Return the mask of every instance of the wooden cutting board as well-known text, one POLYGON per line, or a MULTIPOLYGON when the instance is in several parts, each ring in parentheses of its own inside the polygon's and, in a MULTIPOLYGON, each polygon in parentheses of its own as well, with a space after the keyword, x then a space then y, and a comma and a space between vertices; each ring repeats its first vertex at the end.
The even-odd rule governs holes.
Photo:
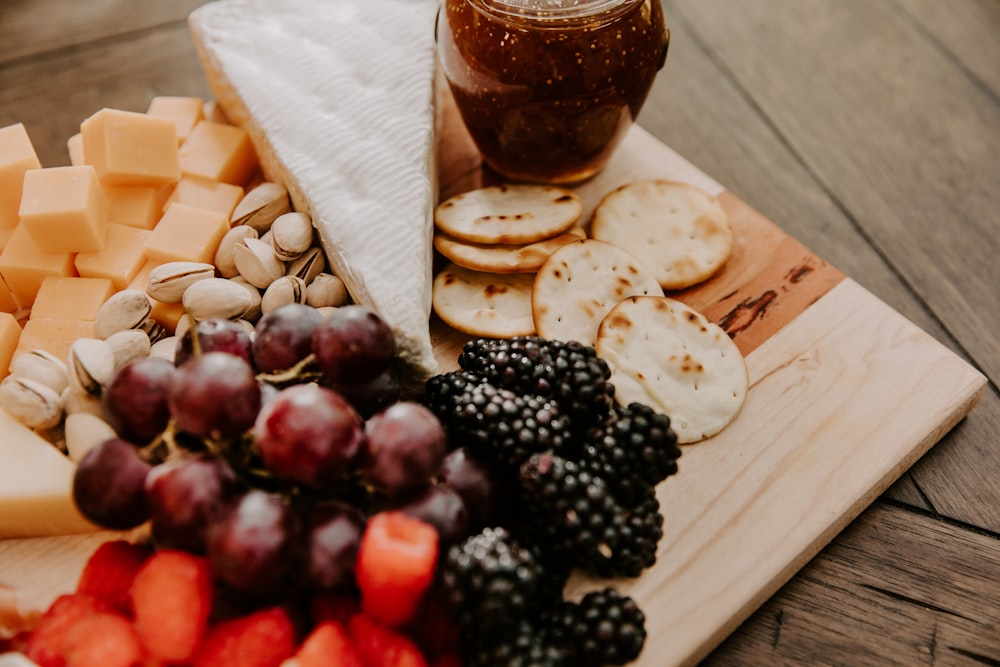
MULTIPOLYGON (((702 443, 684 447, 679 473, 657 489, 665 518, 665 535, 660 544, 657 564, 637 579, 613 582, 623 591, 636 597, 647 616, 648 643, 637 664, 650 667, 693 664, 706 655, 974 407, 987 380, 956 355, 774 225, 639 127, 634 127, 603 173, 577 189, 585 203, 585 220, 603 195, 620 185, 637 179, 664 178, 693 183, 719 197, 733 224, 736 241, 732 257, 721 272, 701 286, 673 294, 724 327, 746 357, 752 388, 740 416, 722 433, 702 443)), ((0 541, 0 583, 17 585, 20 608, 43 608, 59 593, 73 589, 85 557, 110 533, 0 541)), ((441 198, 497 181, 482 165, 451 105, 446 102, 442 122, 439 171, 441 198)), ((434 320, 431 327, 441 370, 450 370, 466 337, 434 320)), ((569 596, 606 583, 579 578, 570 582, 569 596)))

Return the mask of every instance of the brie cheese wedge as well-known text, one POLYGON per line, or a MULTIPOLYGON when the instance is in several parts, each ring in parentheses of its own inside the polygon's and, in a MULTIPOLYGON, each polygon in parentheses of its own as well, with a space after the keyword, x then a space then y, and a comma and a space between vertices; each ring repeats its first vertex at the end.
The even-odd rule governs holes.
POLYGON ((431 302, 433 210, 436 196, 435 91, 436 48, 433 30, 438 0, 218 0, 196 9, 189 17, 190 28, 213 93, 231 122, 248 130, 267 178, 287 186, 296 209, 310 215, 336 274, 343 279, 354 301, 374 309, 393 328, 405 383, 418 387, 436 370, 429 329, 431 302))

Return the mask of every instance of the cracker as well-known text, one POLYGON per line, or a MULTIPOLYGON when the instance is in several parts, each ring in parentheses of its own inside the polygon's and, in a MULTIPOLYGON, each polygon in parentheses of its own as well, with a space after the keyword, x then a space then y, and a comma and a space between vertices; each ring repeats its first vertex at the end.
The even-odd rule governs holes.
POLYGON ((499 338, 533 334, 535 330, 531 312, 531 291, 534 274, 494 274, 469 270, 451 263, 438 273, 433 283, 432 298, 433 309, 444 322, 455 329, 471 335, 499 338))
POLYGON ((560 234, 528 244, 519 245, 497 244, 482 244, 460 240, 440 231, 436 232, 434 238, 434 246, 444 256, 460 266, 475 270, 496 273, 536 273, 552 253, 559 248, 573 241, 586 238, 586 234, 581 227, 575 226, 560 234))
POLYGON ((624 298, 635 295, 663 295, 662 290, 652 275, 627 252, 615 246, 597 240, 581 240, 566 245, 552 254, 536 275, 531 297, 534 320, 538 334, 546 338, 570 341, 575 340, 588 345, 593 345, 601 321, 610 310, 624 298))
POLYGON ((609 365, 616 399, 622 405, 638 402, 648 405, 667 415, 680 443, 693 443, 718 433, 738 415, 747 395, 749 382, 746 363, 738 348, 725 331, 685 304, 669 298, 635 297, 623 301, 610 312, 600 326, 595 347, 597 352, 609 365))
POLYGON ((649 180, 635 182, 621 187, 605 196, 595 210, 592 220, 591 237, 620 246, 632 254, 651 271, 663 288, 668 290, 681 289, 706 280, 722 267, 732 253, 733 233, 726 213, 716 198, 694 185, 663 180, 649 180))
POLYGON ((574 192, 554 186, 520 184, 491 186, 459 194, 440 204, 435 211, 435 224, 438 229, 458 239, 479 243, 523 244, 530 243, 562 233, 577 223, 582 214, 582 201, 574 192))

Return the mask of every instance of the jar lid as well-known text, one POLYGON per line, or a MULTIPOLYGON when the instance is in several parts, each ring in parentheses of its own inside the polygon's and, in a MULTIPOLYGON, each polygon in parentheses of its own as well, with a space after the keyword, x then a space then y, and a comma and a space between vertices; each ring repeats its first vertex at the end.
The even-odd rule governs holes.
POLYGON ((586 19, 598 16, 607 19, 613 18, 623 11, 645 0, 469 0, 471 4, 487 12, 513 20, 521 20, 533 22, 561 22, 580 19, 586 19))

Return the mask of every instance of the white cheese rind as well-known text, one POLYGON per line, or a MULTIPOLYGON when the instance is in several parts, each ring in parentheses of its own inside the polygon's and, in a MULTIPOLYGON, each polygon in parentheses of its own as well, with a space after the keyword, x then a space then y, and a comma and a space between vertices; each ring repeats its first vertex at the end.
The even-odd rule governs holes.
POLYGON ((287 186, 296 209, 310 213, 335 271, 343 280, 355 301, 375 309, 395 331, 399 356, 406 365, 406 380, 417 386, 437 369, 430 337, 433 210, 436 198, 434 85, 436 60, 433 25, 438 0, 220 0, 200 7, 189 16, 189 23, 213 92, 231 121, 247 129, 256 148, 266 177, 287 186))

